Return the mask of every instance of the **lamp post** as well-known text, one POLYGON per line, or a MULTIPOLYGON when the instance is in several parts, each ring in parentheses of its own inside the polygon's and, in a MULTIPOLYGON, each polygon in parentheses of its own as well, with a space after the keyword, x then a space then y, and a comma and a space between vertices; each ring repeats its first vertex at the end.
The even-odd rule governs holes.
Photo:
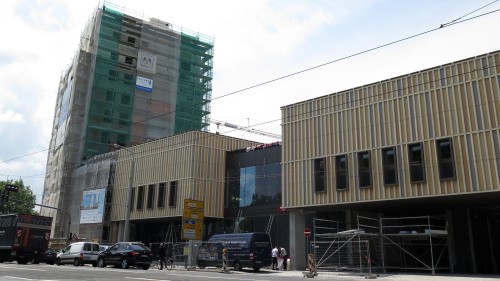
POLYGON ((112 144, 116 148, 123 149, 131 154, 131 167, 129 179, 129 184, 128 188, 126 205, 125 212, 125 221, 123 233, 122 237, 122 241, 129 241, 130 227, 130 217, 131 209, 132 193, 132 189, 135 170, 135 153, 130 149, 117 144, 112 144))

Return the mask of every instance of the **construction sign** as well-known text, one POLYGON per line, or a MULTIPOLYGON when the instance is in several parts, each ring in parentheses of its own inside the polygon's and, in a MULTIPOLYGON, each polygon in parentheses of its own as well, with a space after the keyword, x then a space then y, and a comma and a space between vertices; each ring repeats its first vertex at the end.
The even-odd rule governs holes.
POLYGON ((202 235, 204 215, 204 201, 188 199, 184 199, 184 204, 182 224, 182 239, 189 240, 202 240, 202 235))

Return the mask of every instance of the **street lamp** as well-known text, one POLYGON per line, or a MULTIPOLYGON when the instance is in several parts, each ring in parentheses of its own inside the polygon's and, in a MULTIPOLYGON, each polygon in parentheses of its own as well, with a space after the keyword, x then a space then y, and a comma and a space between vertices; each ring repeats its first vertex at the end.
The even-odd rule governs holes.
POLYGON ((125 212, 125 221, 123 233, 121 242, 122 241, 129 241, 130 227, 130 215, 131 211, 132 195, 132 189, 135 170, 135 153, 130 149, 117 144, 113 144, 113 147, 121 149, 123 149, 131 154, 131 167, 129 179, 129 185, 128 189, 126 205, 125 212))

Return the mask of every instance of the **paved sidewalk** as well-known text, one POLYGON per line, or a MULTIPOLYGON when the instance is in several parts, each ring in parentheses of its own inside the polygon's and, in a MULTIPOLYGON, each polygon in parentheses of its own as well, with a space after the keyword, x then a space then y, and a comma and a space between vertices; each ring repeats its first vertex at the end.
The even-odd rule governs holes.
MULTIPOLYGON (((376 280, 421 281, 487 281, 500 280, 500 275, 473 275, 445 274, 420 274, 416 273, 412 274, 405 273, 381 274, 361 274, 354 272, 318 272, 318 275, 312 278, 307 278, 311 280, 317 279, 320 280, 326 279, 333 280, 337 279, 362 280, 372 279, 376 280)), ((300 277, 305 277, 304 275, 305 271, 272 271, 281 276, 300 277)))

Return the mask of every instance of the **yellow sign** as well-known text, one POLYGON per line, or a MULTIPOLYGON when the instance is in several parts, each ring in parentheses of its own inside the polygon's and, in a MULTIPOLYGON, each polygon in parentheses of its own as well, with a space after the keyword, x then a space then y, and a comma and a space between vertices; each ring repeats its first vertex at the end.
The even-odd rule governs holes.
POLYGON ((204 202, 199 200, 185 199, 184 202, 184 206, 182 226, 182 238, 192 240, 202 240, 202 235, 204 215, 204 202))

